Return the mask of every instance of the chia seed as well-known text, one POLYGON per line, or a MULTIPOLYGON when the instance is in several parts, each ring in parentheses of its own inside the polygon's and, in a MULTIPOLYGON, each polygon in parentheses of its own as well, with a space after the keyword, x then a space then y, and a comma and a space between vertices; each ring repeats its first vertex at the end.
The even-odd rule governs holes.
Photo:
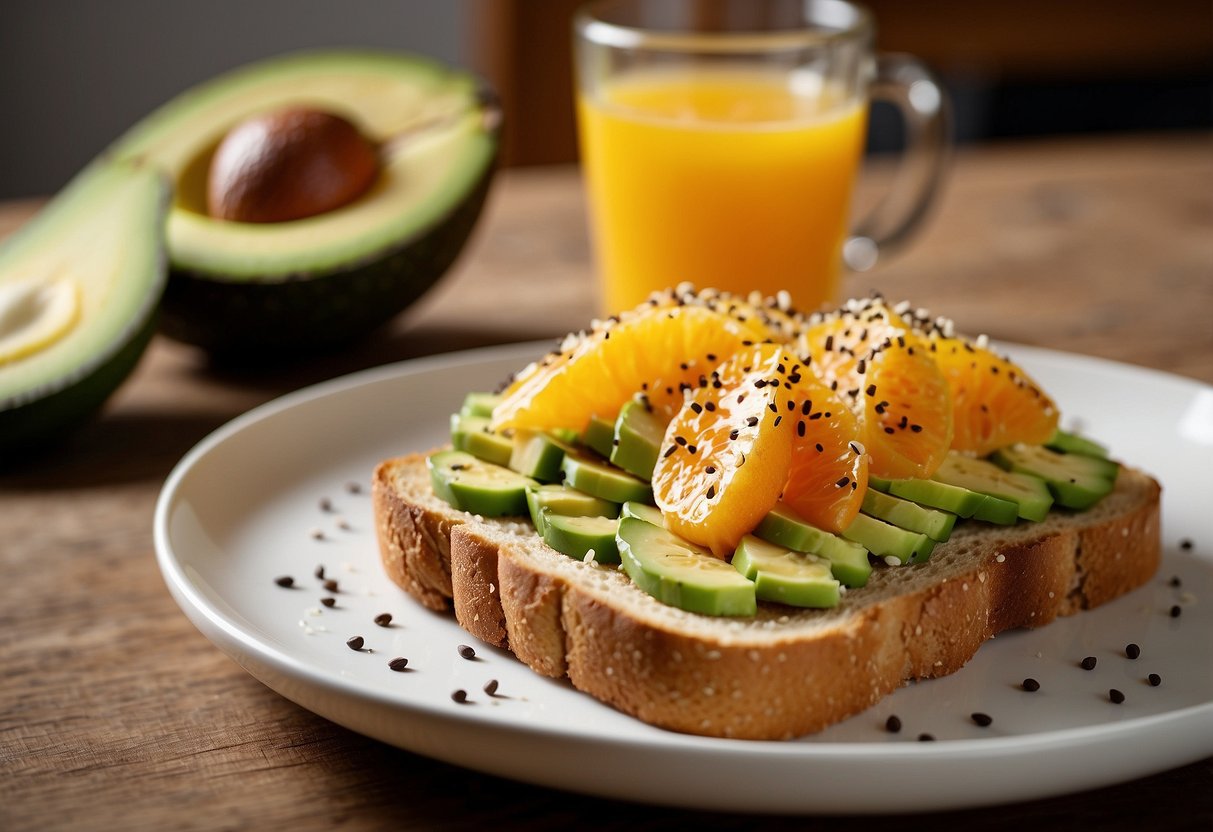
POLYGON ((1121 704, 1125 701, 1125 697, 1124 693, 1114 688, 1109 690, 1109 700, 1115 704, 1121 704))
POLYGON ((902 728, 902 721, 895 715, 890 715, 886 721, 885 726, 886 730, 891 733, 899 733, 902 728))
POLYGON ((347 645, 351 650, 358 651, 363 649, 365 642, 363 636, 354 636, 346 640, 347 645))
POLYGON ((1083 669, 1088 671, 1092 670, 1096 667, 1097 659, 1093 656, 1088 656, 1081 661, 1080 665, 1083 669))
POLYGON ((408 663, 408 659, 404 657, 395 657, 388 664, 390 670, 397 672, 404 671, 407 667, 408 663))
POLYGON ((275 584, 284 588, 292 588, 294 585, 294 578, 288 575, 286 575, 275 578, 275 584))
POLYGON ((474 659, 476 655, 475 651, 471 646, 465 645, 458 645, 457 651, 461 658, 468 660, 474 659))
POLYGON ((1028 677, 1023 680, 1022 685, 1022 689, 1027 692, 1037 692, 1040 688, 1040 684, 1035 678, 1028 677))
POLYGON ((1139 646, 1135 643, 1131 643, 1125 646, 1125 654, 1128 659, 1135 660, 1140 656, 1141 650, 1139 646))

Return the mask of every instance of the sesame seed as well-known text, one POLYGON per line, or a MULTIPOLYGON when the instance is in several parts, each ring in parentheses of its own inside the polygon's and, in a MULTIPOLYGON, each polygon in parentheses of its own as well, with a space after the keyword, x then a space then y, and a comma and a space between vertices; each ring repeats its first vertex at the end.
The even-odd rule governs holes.
POLYGON ((1194 544, 1191 539, 1184 538, 1180 541, 1179 545, 1181 549, 1187 551, 1192 549, 1194 544))
POLYGON ((325 597, 320 599, 320 603, 324 606, 328 608, 334 607, 336 603, 336 599, 331 597, 325 597))
POLYGON ((1080 666, 1085 670, 1090 671, 1096 667, 1097 659, 1093 656, 1088 656, 1081 660, 1080 666))
POLYGON ((973 722, 980 727, 987 727, 992 724, 993 721, 992 717, 987 714, 979 712, 975 712, 970 715, 973 722))
POLYGON ((739 431, 735 429, 730 432, 729 436, 730 440, 736 440, 739 435, 739 431))
POLYGON ((707 499, 712 499, 715 495, 715 485, 710 485, 707 490, 706 495, 707 499))
POLYGON ((1125 694, 1117 689, 1113 688, 1109 690, 1109 700, 1115 704, 1122 704, 1125 700, 1125 694))
POLYGON ((886 730, 891 733, 897 733, 901 731, 902 723, 900 719, 895 715, 890 715, 885 723, 886 730))
POLYGON ((1147 678, 1150 685, 1156 687, 1161 684, 1161 678, 1159 674, 1155 673, 1150 673, 1147 678))
POLYGON ((799 437, 805 437, 806 427, 805 423, 803 420, 799 420, 797 426, 797 433, 799 437))
POLYGON ((331 500, 328 497, 324 497, 319 500, 318 505, 319 509, 323 512, 330 512, 333 508, 331 500))
POLYGON ((284 575, 276 578, 274 582, 280 587, 287 588, 293 587, 294 583, 294 578, 288 575, 284 575))
POLYGON ((663 458, 667 458, 676 451, 678 445, 670 445, 663 454, 663 458))
POLYGON ((688 444, 687 449, 688 453, 693 454, 697 453, 697 449, 696 445, 692 444, 688 444))
POLYGON ((1170 609, 1169 613, 1171 618, 1177 618, 1181 616, 1182 610, 1179 605, 1173 605, 1170 609))
POLYGON ((935 737, 929 733, 922 733, 918 735, 917 740, 921 742, 928 742, 935 741, 935 737))
POLYGON ((840 488, 845 486, 850 482, 849 477, 845 476, 836 481, 835 485, 840 488))
POLYGON ((376 625, 382 627, 390 627, 392 620, 392 615, 386 612, 375 616, 373 620, 376 625))
POLYGON ((475 658, 476 654, 474 649, 470 646, 462 644, 457 647, 457 652, 461 658, 468 660, 475 658))
POLYGON ((1022 689, 1027 692, 1037 692, 1040 688, 1040 684, 1035 678, 1028 677, 1023 680, 1022 685, 1022 689))
POLYGON ((451 694, 451 698, 455 703, 463 704, 467 702, 467 694, 465 690, 461 689, 456 689, 451 694))
POLYGON ((360 484, 352 481, 347 483, 345 487, 347 492, 351 494, 359 494, 362 492, 362 488, 360 484))
POLYGON ((815 446, 816 451, 820 453, 824 451, 824 446, 820 443, 816 443, 815 446))
POLYGON ((774 421, 774 427, 778 427, 781 422, 782 418, 782 415, 778 415, 774 421))
POLYGON ((1173 587, 1179 587, 1183 584, 1179 576, 1174 576, 1169 580, 1169 585, 1173 587))
POLYGON ((685 437, 679 435, 675 437, 675 444, 684 446, 688 443, 685 437))
POLYGON ((703 413, 703 408, 700 404, 696 402, 691 402, 691 408, 696 414, 703 413))
POLYGON ((318 565, 314 571, 314 576, 319 580, 324 580, 325 576, 325 567, 322 565, 318 565))
POLYGON ((391 671, 402 672, 407 668, 408 663, 408 659, 404 657, 396 657, 389 661, 388 665, 391 671))
POLYGON ((867 396, 875 396, 877 389, 876 384, 869 384, 865 391, 867 396))
POLYGON ((365 642, 363 636, 354 636, 347 639, 346 644, 351 650, 358 651, 362 650, 365 642))
POLYGON ((716 406, 714 402, 708 401, 704 407, 708 412, 712 412, 716 410, 716 406))
POLYGON ((752 416, 747 418, 747 424, 749 427, 753 427, 757 425, 759 420, 757 416, 752 416))
POLYGON ((1128 643, 1125 648, 1125 656, 1131 660, 1135 660, 1140 656, 1141 650, 1139 646, 1135 643, 1128 643))
POLYGON ((339 592, 339 585, 337 580, 333 579, 328 579, 323 582, 324 589, 329 592, 339 592))
POLYGON ((716 468, 714 466, 710 465, 706 467, 705 472, 708 474, 713 474, 716 472, 716 468))
POLYGON ((499 684, 496 679, 490 679, 483 687, 484 692, 489 696, 495 696, 497 692, 499 684))

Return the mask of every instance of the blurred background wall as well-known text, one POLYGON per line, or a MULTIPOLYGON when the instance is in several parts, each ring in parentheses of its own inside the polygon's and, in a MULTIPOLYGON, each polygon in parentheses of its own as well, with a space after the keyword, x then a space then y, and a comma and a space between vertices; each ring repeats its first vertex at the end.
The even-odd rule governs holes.
MULTIPOLYGON (((173 0, 0 0, 0 199, 50 193, 136 119, 187 86, 242 63, 302 47, 357 45, 413 50, 478 70, 500 91, 507 108, 504 164, 566 163, 576 158, 569 46, 570 21, 576 0, 173 0)), ((1206 128, 1213 126, 1213 2, 1200 0, 868 0, 877 17, 880 49, 916 53, 938 69, 956 104, 956 138, 962 142, 1081 133, 1206 128)), ((874 113, 872 147, 878 150, 897 145, 899 128, 890 113, 874 113)))

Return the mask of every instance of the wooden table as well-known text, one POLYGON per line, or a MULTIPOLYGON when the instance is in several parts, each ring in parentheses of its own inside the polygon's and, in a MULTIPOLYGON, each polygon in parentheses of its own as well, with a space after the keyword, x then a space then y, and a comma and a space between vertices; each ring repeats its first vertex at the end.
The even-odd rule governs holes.
MULTIPOLYGON (((506 826, 562 830, 588 821, 606 828, 682 826, 743 829, 757 822, 741 816, 701 815, 574 796, 464 771, 379 744, 324 721, 264 688, 204 640, 172 603, 152 557, 151 520, 154 499, 173 463, 209 431, 249 408, 296 387, 371 365, 459 348, 555 335, 583 324, 594 308, 580 181, 572 169, 530 169, 501 174, 475 243, 441 286, 385 332, 338 355, 272 374, 213 368, 195 351, 160 338, 102 415, 43 458, 0 476, 0 826, 4 829, 154 829, 177 828, 355 829, 506 826)), ((904 296, 996 338, 1097 355, 1213 381, 1213 143, 1208 135, 1017 144, 961 152, 938 214, 912 252, 850 282, 856 294, 877 287, 893 298, 904 296)), ((1207 828, 1213 817, 1213 758, 1133 783, 1051 800, 916 819, 939 828, 1018 829, 1059 819, 1082 828, 1207 828)), ((20 225, 38 205, 30 202, 0 205, 0 237, 20 225)), ((804 828, 801 820, 766 821, 771 828, 804 828)), ((838 828, 863 828, 863 819, 834 819, 838 828)))

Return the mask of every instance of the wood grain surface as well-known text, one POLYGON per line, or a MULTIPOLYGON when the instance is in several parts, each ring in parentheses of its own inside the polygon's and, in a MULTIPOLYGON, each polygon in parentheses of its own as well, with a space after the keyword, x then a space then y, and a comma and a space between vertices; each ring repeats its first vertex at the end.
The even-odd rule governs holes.
MULTIPOLYGON (((553 336, 580 326, 595 310, 581 187, 574 168, 508 171, 498 178, 488 211, 467 253, 439 287, 384 331, 336 356, 271 371, 212 366, 194 350, 157 337, 136 372, 98 417, 45 454, 0 475, 0 829, 393 829, 515 827, 530 829, 751 828, 759 822, 742 815, 698 814, 574 796, 458 769, 368 740, 306 712, 258 684, 198 634, 171 600, 155 566, 151 534, 153 501, 173 463, 208 432, 251 407, 303 385, 373 365, 466 347, 553 336)), ((958 319, 966 330, 1006 340, 1113 358, 1213 383, 1213 139, 1205 135, 1021 143, 960 153, 941 206, 912 251, 849 283, 855 294, 875 288, 958 319)), ((1071 796, 998 808, 882 821, 945 829, 1051 827, 1118 829, 1207 829, 1213 826, 1213 758, 1137 781, 1071 796)), ((39 203, 0 204, 0 237, 20 226, 39 203)), ((816 820, 825 828, 861 829, 872 823, 860 817, 816 820)), ((803 819, 765 819, 763 829, 804 829, 803 819)), ((870 198, 884 179, 878 175, 864 187, 870 198)))

